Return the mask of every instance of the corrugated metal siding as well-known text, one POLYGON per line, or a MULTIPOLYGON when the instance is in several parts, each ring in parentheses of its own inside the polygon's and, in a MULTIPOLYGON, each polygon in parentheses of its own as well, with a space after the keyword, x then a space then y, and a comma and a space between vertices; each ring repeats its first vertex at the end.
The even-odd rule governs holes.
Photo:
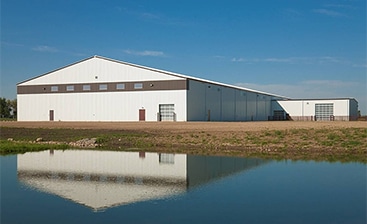
POLYGON ((61 84, 70 83, 89 83, 112 82, 124 81, 131 82, 141 80, 186 80, 183 78, 178 78, 180 77, 165 74, 124 64, 111 61, 99 58, 91 58, 89 59, 55 71, 39 77, 19 84, 19 86, 26 85, 56 84, 55 83, 61 84))
POLYGON ((133 92, 108 92, 102 93, 48 94, 24 94, 18 95, 18 121, 49 121, 49 110, 54 110, 54 117, 55 121, 139 121, 139 109, 145 108, 146 112, 146 121, 157 121, 157 114, 159 110, 159 104, 175 104, 176 121, 186 121, 186 90, 173 90, 171 91, 155 91, 133 92))
POLYGON ((352 99, 350 100, 349 101, 349 116, 350 116, 352 120, 357 120, 358 116, 358 102, 356 100, 352 99))
POLYGON ((188 81, 187 100, 187 120, 190 121, 205 121, 206 116, 205 95, 206 87, 204 83, 190 80, 188 81))
POLYGON ((240 121, 263 120, 268 120, 268 117, 271 116, 271 101, 272 97, 265 95, 252 92, 218 85, 214 85, 210 83, 199 82, 194 80, 189 80, 189 88, 187 92, 187 121, 204 121, 208 120, 213 121, 240 121))
POLYGON ((256 93, 247 92, 245 93, 247 97, 246 98, 246 119, 244 120, 253 121, 251 120, 256 120, 256 107, 257 109, 256 102, 256 93))
POLYGON ((236 91, 236 97, 235 95, 236 100, 235 111, 235 119, 238 121, 242 121, 246 120, 247 114, 247 97, 244 91, 236 91))
POLYGON ((220 89, 221 95, 221 109, 222 107, 221 114, 221 120, 224 121, 234 121, 236 118, 235 114, 236 108, 236 102, 235 104, 236 99, 235 94, 236 90, 235 89, 227 88, 222 88, 220 89))

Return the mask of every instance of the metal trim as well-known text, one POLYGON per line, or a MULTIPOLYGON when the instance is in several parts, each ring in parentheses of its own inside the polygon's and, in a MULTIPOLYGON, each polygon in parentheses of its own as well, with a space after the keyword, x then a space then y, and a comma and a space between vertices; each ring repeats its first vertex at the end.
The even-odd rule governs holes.
POLYGON ((103 92, 120 92, 143 91, 147 91, 170 90, 186 90, 188 86, 186 80, 163 80, 161 81, 147 81, 125 82, 112 82, 90 83, 77 83, 57 84, 37 85, 17 86, 17 94, 48 94, 69 93, 67 94, 76 93, 80 93, 103 92), (133 88, 135 83, 143 83, 143 88, 137 89, 133 88), (107 84, 107 90, 99 90, 99 84, 107 84), (125 84, 125 89, 117 89, 117 84, 125 84), (74 85, 74 91, 67 91, 67 86, 71 86, 74 85), (83 85, 90 85, 90 90, 83 90, 83 85), (51 91, 51 86, 58 86, 58 91, 51 91))

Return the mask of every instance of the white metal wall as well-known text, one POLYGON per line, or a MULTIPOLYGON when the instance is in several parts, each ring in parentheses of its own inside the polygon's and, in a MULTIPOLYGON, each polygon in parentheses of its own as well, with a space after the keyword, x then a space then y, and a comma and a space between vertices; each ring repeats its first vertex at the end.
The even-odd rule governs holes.
POLYGON ((212 121, 240 121, 263 120, 268 120, 268 116, 271 116, 271 97, 263 94, 227 87, 204 82, 201 82, 193 80, 189 80, 188 84, 189 88, 187 92, 187 121, 206 121, 210 119, 212 121))
MULTIPOLYGON (((177 121, 186 121, 186 97, 185 90, 153 91, 142 90, 144 91, 100 92, 67 93, 37 94, 18 94, 17 98, 18 102, 18 121, 49 121, 49 111, 54 109, 54 121, 139 121, 139 109, 146 109, 146 121, 157 121, 157 114, 159 110, 159 104, 174 104, 177 121)), ((186 80, 182 78, 149 69, 142 68, 98 57, 93 57, 80 62, 19 84, 19 86, 50 84, 87 83, 128 82, 175 80, 186 80)))
POLYGON ((124 81, 124 82, 148 80, 152 81, 159 80, 180 80, 184 79, 170 75, 168 75, 158 72, 140 68, 96 57, 95 57, 50 73, 28 81, 24 83, 20 84, 20 86, 25 85, 55 84, 78 83, 86 83, 115 82, 124 81))
POLYGON ((18 103, 18 121, 49 121, 49 111, 54 109, 54 121, 139 121, 139 109, 145 109, 146 113, 146 121, 157 121, 157 114, 159 110, 159 104, 174 104, 177 121, 186 121, 186 90, 173 90, 169 91, 144 91, 122 92, 109 92, 87 93, 33 94, 19 94, 17 99, 18 103))
POLYGON ((349 120, 350 112, 350 107, 349 102, 352 100, 348 99, 327 99, 323 100, 296 100, 282 101, 278 101, 274 102, 273 107, 273 109, 282 109, 286 111, 292 118, 292 116, 299 117, 308 117, 315 116, 315 105, 317 104, 321 104, 332 103, 334 106, 334 116, 337 117, 341 117, 341 120, 343 120, 342 117, 348 118, 349 120), (278 106, 275 105, 278 104, 278 106))

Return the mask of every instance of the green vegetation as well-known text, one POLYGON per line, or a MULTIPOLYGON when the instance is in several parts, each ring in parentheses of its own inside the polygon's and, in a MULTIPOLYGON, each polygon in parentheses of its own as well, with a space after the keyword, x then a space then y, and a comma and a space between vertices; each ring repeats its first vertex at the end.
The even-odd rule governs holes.
POLYGON ((3 120, 14 120, 16 119, 17 109, 17 100, 9 100, 5 98, 0 98, 0 119, 3 120))
POLYGON ((0 140, 0 155, 16 154, 28 152, 41 151, 52 149, 67 149, 69 146, 66 144, 41 144, 25 142, 17 142, 4 140, 0 140))
POLYGON ((201 131, 193 132, 178 131, 172 132, 148 131, 107 130, 93 129, 65 129, 57 128, 53 129, 33 128, 19 128, 1 127, 0 144, 1 154, 31 151, 36 151, 48 149, 67 149, 69 142, 74 142, 86 138, 96 138, 96 143, 99 144, 98 150, 136 150, 175 153, 246 156, 277 159, 290 159, 340 161, 355 161, 367 163, 367 128, 348 128, 298 129, 252 131, 222 132, 220 130, 208 132, 201 131), (42 136, 43 142, 35 143, 28 143, 33 141, 42 136), (62 144, 44 144, 52 142, 62 144), (10 137, 13 141, 7 141, 10 137))

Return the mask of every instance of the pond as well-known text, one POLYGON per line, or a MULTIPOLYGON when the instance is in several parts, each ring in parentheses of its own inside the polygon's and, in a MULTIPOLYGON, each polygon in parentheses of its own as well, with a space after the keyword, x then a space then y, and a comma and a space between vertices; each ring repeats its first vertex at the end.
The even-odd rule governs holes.
POLYGON ((159 153, 96 151, 89 150, 48 151, 1 157, 1 223, 362 223, 366 223, 366 164, 356 163, 337 163, 287 160, 277 161, 248 158, 225 157, 159 153))

